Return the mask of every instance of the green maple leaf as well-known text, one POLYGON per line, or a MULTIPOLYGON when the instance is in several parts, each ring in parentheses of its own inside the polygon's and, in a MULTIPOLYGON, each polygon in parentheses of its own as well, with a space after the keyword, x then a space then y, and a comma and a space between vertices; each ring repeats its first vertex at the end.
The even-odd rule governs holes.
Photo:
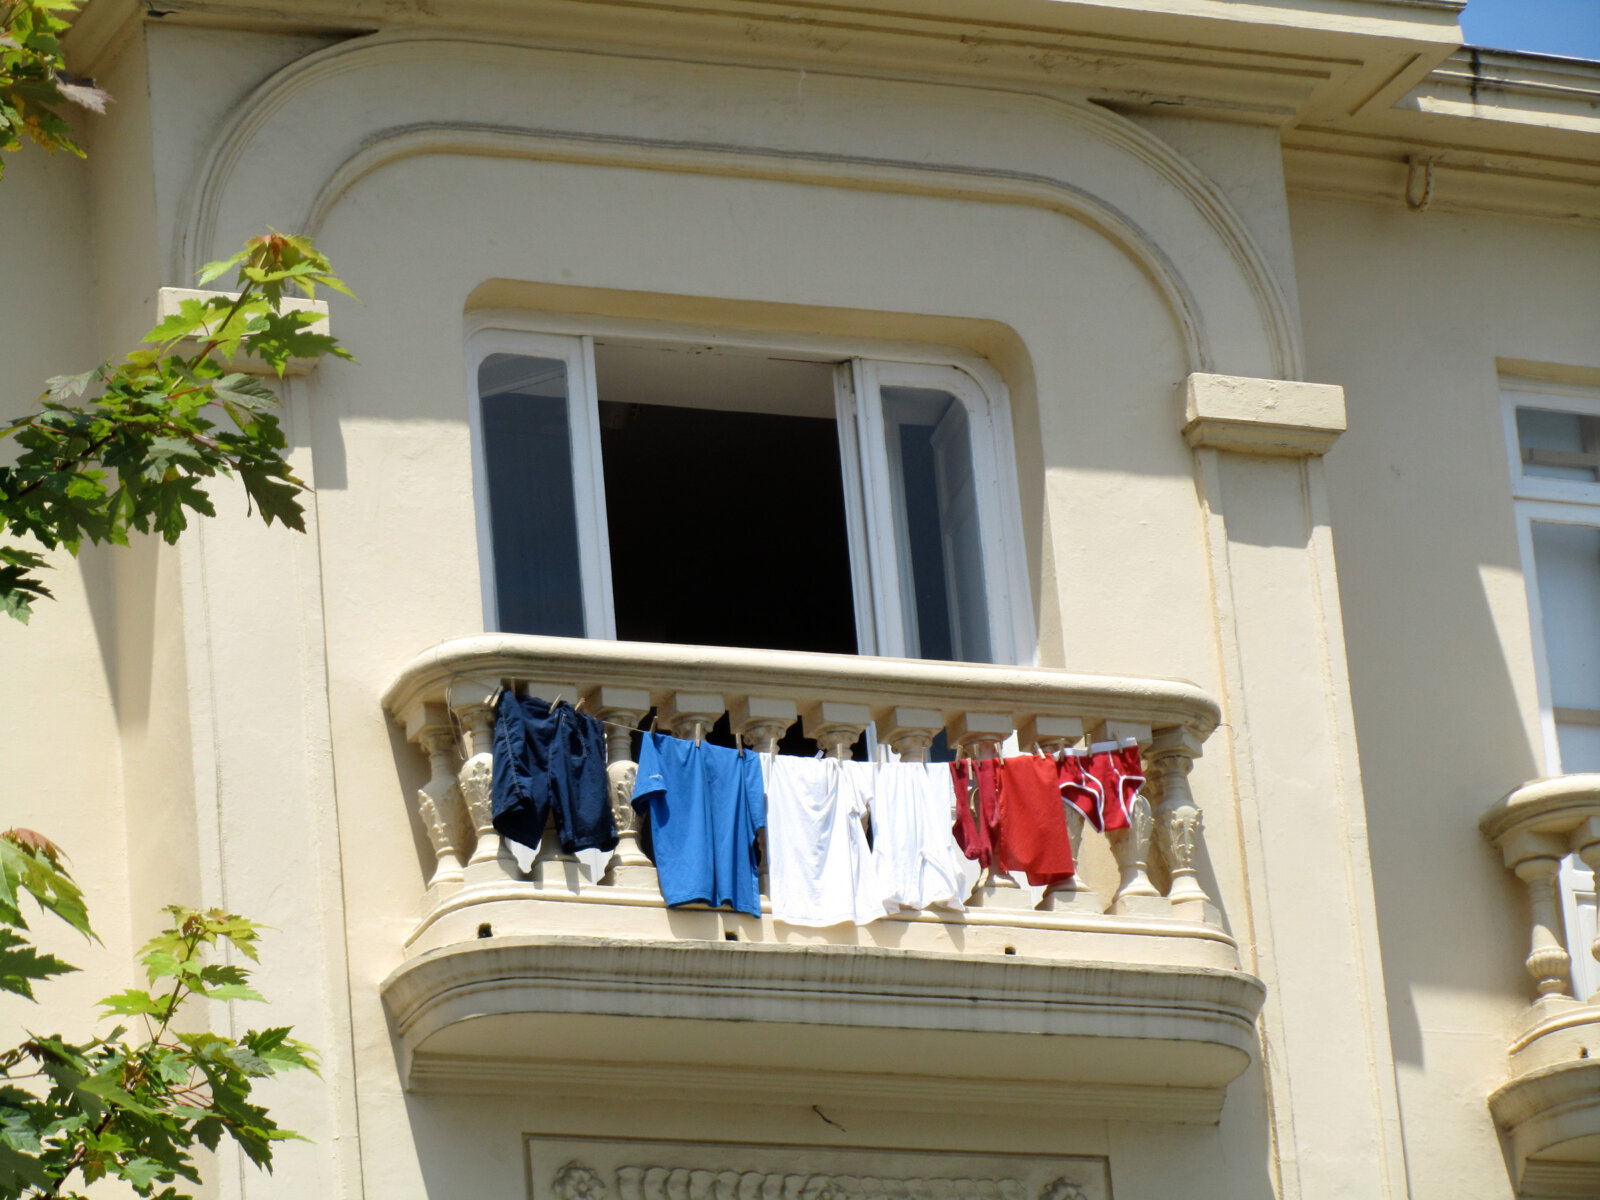
POLYGON ((78 968, 51 954, 40 952, 13 930, 0 927, 0 990, 20 995, 34 1001, 32 983, 79 970, 78 968))

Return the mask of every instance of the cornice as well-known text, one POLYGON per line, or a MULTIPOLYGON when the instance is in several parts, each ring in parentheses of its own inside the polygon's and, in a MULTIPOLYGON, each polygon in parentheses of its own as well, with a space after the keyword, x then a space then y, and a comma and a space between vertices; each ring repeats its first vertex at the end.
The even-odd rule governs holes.
POLYGON ((1172 0, 1136 6, 1068 0, 866 0, 853 4, 800 0, 440 0, 434 3, 358 0, 92 0, 80 22, 94 25, 101 9, 141 7, 163 23, 326 34, 433 30, 526 38, 551 48, 619 47, 637 53, 743 63, 764 62, 912 79, 967 80, 1067 93, 1124 105, 1193 108, 1225 119, 1280 125, 1307 111, 1341 111, 1393 81, 1439 62, 1457 45, 1454 0, 1366 0, 1263 4, 1242 0, 1172 0))
POLYGON ((596 50, 697 62, 776 65, 878 78, 957 83, 1100 103, 1122 111, 1146 111, 1272 126, 1282 130, 1287 186, 1301 193, 1402 206, 1413 161, 1434 172, 1426 203, 1437 211, 1494 213, 1567 221, 1600 220, 1600 63, 1462 47, 1456 22, 1459 0, 1152 0, 1139 6, 1080 0, 860 0, 853 4, 806 0, 320 0, 90 0, 68 40, 71 61, 92 75, 145 22, 288 32, 470 34, 531 41, 546 48, 596 50))
POLYGON ((1463 47, 1387 107, 1370 107, 1346 121, 1298 120, 1283 133, 1285 176, 1291 190, 1305 195, 1374 201, 1397 207, 1410 203, 1411 208, 1460 213, 1484 213, 1574 222, 1600 221, 1600 62, 1463 47))

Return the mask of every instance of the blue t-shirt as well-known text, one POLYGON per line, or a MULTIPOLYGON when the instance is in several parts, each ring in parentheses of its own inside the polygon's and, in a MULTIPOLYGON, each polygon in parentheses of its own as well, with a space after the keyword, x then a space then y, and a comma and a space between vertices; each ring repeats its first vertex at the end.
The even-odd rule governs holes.
POLYGON ((718 908, 727 903, 735 910, 759 916, 760 900, 756 837, 766 822, 763 778, 758 754, 654 733, 643 735, 632 804, 648 822, 653 842, 653 853, 663 898, 670 906, 702 902, 718 908))

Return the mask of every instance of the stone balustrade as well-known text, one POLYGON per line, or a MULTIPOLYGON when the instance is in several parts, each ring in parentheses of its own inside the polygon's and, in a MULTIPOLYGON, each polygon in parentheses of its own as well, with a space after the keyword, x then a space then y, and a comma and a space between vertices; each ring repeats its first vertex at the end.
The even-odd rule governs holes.
MULTIPOLYGON (((1220 925, 1217 909, 1201 882, 1202 818, 1189 786, 1190 768, 1219 719, 1216 704, 1196 686, 1179 681, 1090 676, 1055 670, 492 634, 443 643, 411 662, 386 692, 384 705, 429 762, 429 778, 416 792, 416 815, 435 852, 429 892, 436 904, 459 890, 525 881, 541 894, 653 893, 655 870, 639 847, 638 819, 630 802, 634 773, 630 735, 653 711, 655 727, 682 737, 701 737, 725 715, 742 745, 771 751, 796 721, 825 753, 846 757, 868 727, 903 759, 922 762, 941 731, 952 748, 976 757, 994 757, 1014 732, 1022 749, 1053 753, 1081 742, 1133 738, 1142 748, 1148 783, 1132 807, 1130 827, 1105 835, 1117 869, 1117 883, 1102 896, 1079 874, 1039 897, 1001 873, 985 875, 969 899, 975 907, 1176 919, 1220 925), (507 686, 552 701, 565 698, 606 723, 612 805, 621 841, 600 878, 592 879, 548 831, 526 870, 492 829, 490 788, 495 697, 507 686), (1151 863, 1159 851, 1166 892, 1152 880, 1151 863)), ((1076 858, 1084 856, 1084 820, 1075 806, 1063 804, 1076 858)))
POLYGON ((1201 689, 1180 681, 1091 676, 1044 669, 489 634, 445 643, 411 661, 387 691, 382 703, 418 751, 410 764, 415 818, 431 849, 420 919, 381 989, 408 1088, 445 1091, 570 1086, 572 1057, 625 1063, 630 1087, 642 1062, 676 1079, 685 1045, 694 1044, 702 1086, 747 1089, 756 1077, 788 1090, 813 1089, 819 1070, 912 1095, 924 1075, 957 1081, 991 1099, 1092 1118, 1216 1122, 1227 1086, 1252 1060, 1263 985, 1245 970, 1207 885, 1211 877, 1189 773, 1220 713, 1201 689), (800 927, 726 909, 665 907, 632 810, 632 732, 652 716, 657 730, 702 738, 724 719, 741 745, 768 752, 796 725, 826 753, 846 757, 865 731, 907 760, 925 760, 936 740, 975 756, 996 756, 1013 734, 1024 750, 1058 751, 1081 741, 1136 739, 1149 781, 1128 829, 1099 836, 1064 805, 1080 869, 1069 883, 1042 893, 1001 876, 977 878, 966 909, 898 913, 862 926, 800 927), (530 859, 495 835, 489 815, 494 700, 505 688, 575 703, 605 722, 611 792, 621 843, 607 862, 566 858, 549 831, 530 859))
MULTIPOLYGON (((1509 1139, 1519 1194, 1557 1194, 1542 1189, 1554 1179, 1572 1189, 1558 1194, 1593 1195, 1600 1189, 1600 993, 1584 997, 1575 994, 1569 942, 1563 924, 1558 879, 1563 859, 1574 853, 1592 870, 1600 871, 1600 774, 1574 774, 1536 780, 1516 788, 1494 805, 1479 822, 1483 835, 1500 850, 1506 867, 1525 885, 1529 901, 1530 935, 1524 965, 1534 987, 1531 1005, 1509 1047, 1510 1079, 1489 1096, 1490 1111, 1509 1139)), ((1600 938, 1585 949, 1600 959, 1600 938)))

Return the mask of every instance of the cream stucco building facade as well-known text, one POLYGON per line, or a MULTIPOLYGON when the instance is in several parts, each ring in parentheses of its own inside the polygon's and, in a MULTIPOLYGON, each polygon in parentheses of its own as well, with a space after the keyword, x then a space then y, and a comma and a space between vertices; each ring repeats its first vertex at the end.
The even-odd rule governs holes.
POLYGON ((271 1178, 222 1157, 208 1195, 721 1200, 978 1196, 1010 1199, 1600 1197, 1600 1008, 1589 1004, 1600 777, 1584 775, 1595 620, 1591 429, 1600 409, 1600 65, 1462 48, 1454 0, 860 0, 588 0, 91 0, 68 50, 117 100, 87 131, 88 161, 18 154, 0 189, 0 392, 11 406, 142 336, 168 290, 266 225, 312 234, 361 298, 331 304, 332 327, 360 361, 315 364, 281 386, 296 468, 315 490, 308 536, 260 527, 231 495, 175 548, 149 542, 58 564, 55 602, 0 636, 13 701, 4 742, 8 824, 36 825, 68 847, 105 947, 62 946, 86 971, 50 988, 63 1024, 121 985, 163 902, 222 904, 275 925, 259 977, 272 1013, 324 1052, 325 1075, 273 1091, 274 1112, 313 1140, 284 1146, 271 1178), (713 726, 760 746, 796 721, 826 751, 869 737, 904 751, 1133 736, 1145 747, 1149 807, 1125 835, 1083 833, 1077 889, 981 888, 969 912, 811 931, 727 913, 666 910, 632 838, 609 865, 510 855, 481 819, 490 694, 504 683, 577 698, 618 725, 713 726), (804 486, 771 482, 801 452, 787 419, 841 451, 804 486), (703 437, 712 517, 690 503, 673 429, 703 437), (920 496, 941 513, 942 576, 912 550, 920 496), (554 441, 490 402, 510 394, 554 416, 554 441), (729 572, 707 578, 676 563, 700 544, 729 572))

